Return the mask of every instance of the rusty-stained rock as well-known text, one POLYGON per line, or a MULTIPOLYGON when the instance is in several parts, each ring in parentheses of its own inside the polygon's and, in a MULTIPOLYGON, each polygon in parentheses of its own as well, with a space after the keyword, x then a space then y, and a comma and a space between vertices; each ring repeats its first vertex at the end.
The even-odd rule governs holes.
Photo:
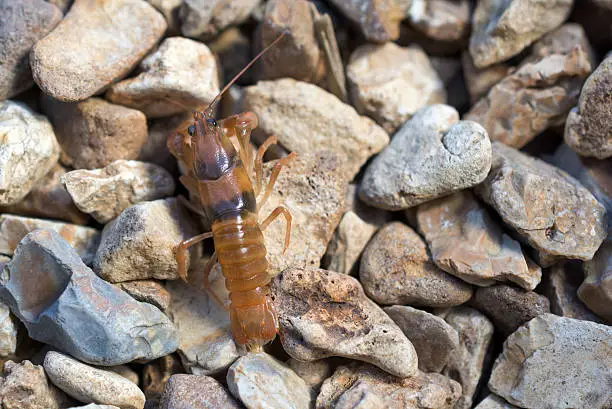
POLYGON ((442 375, 433 373, 426 373, 419 371, 412 377, 402 379, 391 376, 370 365, 353 363, 347 366, 338 367, 331 378, 327 379, 323 384, 316 402, 316 409, 350 409, 357 408, 414 409, 452 409, 461 395, 461 388, 458 383, 442 375))
POLYGON ((129 108, 113 104, 99 98, 91 98, 78 103, 64 103, 44 96, 41 100, 42 109, 49 117, 54 126, 57 133, 57 137, 62 149, 62 162, 77 169, 92 169, 104 167, 116 160, 123 159, 135 159, 138 155, 147 138, 147 131, 146 118, 142 112, 129 108))
POLYGON ((410 24, 424 34, 428 38, 434 41, 441 42, 460 42, 468 35, 470 23, 470 4, 468 0, 439 0, 435 1, 419 0, 411 0, 407 16, 410 24))
POLYGON ((506 60, 516 55, 533 42, 548 32, 561 25, 568 16, 572 8, 573 0, 552 0, 545 2, 534 0, 483 0, 479 1, 472 17, 472 31, 469 49, 476 67, 481 68, 506 60))
POLYGON ((476 68, 468 51, 462 53, 461 59, 463 71, 463 75, 467 89, 470 95, 472 104, 475 104, 479 99, 487 94, 492 87, 511 73, 512 69, 510 65, 501 63, 492 65, 481 69, 476 68))
POLYGON ((571 107, 577 103, 581 85, 591 71, 591 66, 588 60, 588 55, 578 46, 564 54, 552 54, 533 61, 526 62, 516 70, 491 88, 486 96, 480 99, 465 116, 465 118, 479 123, 486 128, 492 141, 500 141, 507 145, 521 148, 541 132, 554 125, 562 124, 571 107))
POLYGON ((498 212, 506 224, 516 231, 520 237, 536 250, 539 264, 544 267, 549 266, 561 259, 575 259, 590 260, 606 236, 607 224, 605 209, 580 183, 566 173, 557 168, 500 143, 493 143, 493 161, 489 175, 483 183, 476 187, 477 194, 498 212))
POLYGON ((400 21, 404 19, 405 15, 405 10, 399 2, 391 0, 330 0, 331 3, 340 10, 343 15, 354 23, 358 27, 365 37, 367 41, 377 43, 383 43, 393 40, 397 40, 399 36, 399 29, 400 21))
POLYGON ((459 305, 467 301, 472 296, 472 287, 463 281, 443 271, 436 266, 430 256, 425 243, 411 228, 400 222, 393 222, 388 224, 377 233, 367 246, 362 257, 360 269, 360 279, 368 296, 380 304, 405 304, 413 306, 445 307, 459 305))
POLYGON ((85 99, 99 92, 112 83, 127 75, 162 36, 166 28, 166 23, 162 15, 146 2, 139 0, 126 0, 119 2, 108 0, 76 0, 67 15, 49 35, 36 43, 30 54, 30 59, 34 80, 44 92, 62 101, 76 101, 85 99))
POLYGON ((409 47, 400 47, 394 43, 389 42, 383 45, 366 44, 359 47, 352 53, 347 68, 347 77, 351 101, 359 113, 371 117, 388 132, 394 132, 419 109, 427 105, 446 102, 446 91, 443 83, 432 66, 428 57, 418 45, 413 45, 409 47))
POLYGON ((248 18, 252 10, 259 4, 261 0, 184 0, 179 9, 179 18, 181 22, 181 32, 184 36, 204 40, 210 39, 222 31, 230 26, 240 24, 248 18))
POLYGON ((475 285, 486 286, 499 281, 505 282, 510 281, 528 290, 533 290, 541 280, 541 268, 524 257, 520 244, 505 233, 490 216, 484 206, 477 201, 471 191, 465 190, 443 198, 420 205, 417 211, 418 226, 428 244, 434 262, 443 270, 475 285))
POLYGON ((154 280, 139 280, 135 281, 131 281, 119 283, 117 286, 126 292, 135 299, 142 302, 146 302, 159 308, 162 312, 167 313, 171 302, 171 296, 169 292, 163 284, 154 280))
POLYGON ((175 184, 173 178, 165 169, 157 165, 143 162, 118 160, 101 169, 87 170, 77 170, 66 173, 61 179, 77 207, 82 211, 92 215, 99 223, 106 223, 118 216, 126 208, 137 203, 164 198, 174 194, 175 184))
POLYGON ((322 359, 314 361, 300 361, 291 357, 286 363, 293 371, 305 381, 306 385, 316 392, 318 392, 322 383, 332 375, 332 368, 328 359, 322 359))
POLYGON ((298 360, 310 361, 332 356, 341 356, 371 363, 394 375, 402 377, 414 375, 417 369, 417 357, 413 346, 400 329, 377 305, 366 297, 361 286, 357 280, 344 274, 318 269, 303 269, 291 268, 280 273, 273 282, 272 288, 274 301, 279 317, 281 342, 289 355, 298 360))
POLYGON ((578 289, 578 297, 593 311, 612 324, 612 229, 609 229, 607 239, 599 249, 592 260, 584 263, 584 267, 586 275, 585 279, 578 289))
POLYGON ((219 92, 219 74, 214 56, 206 45, 196 41, 180 37, 172 37, 166 39, 155 52, 146 57, 139 65, 140 74, 133 78, 126 79, 111 86, 105 96, 111 102, 140 110, 149 118, 169 116, 180 113, 185 110, 184 106, 194 108, 207 106, 219 92))
POLYGON ((503 399, 494 394, 490 394, 476 406, 475 405, 474 409, 520 409, 515 406, 510 404, 503 399))
POLYGON ((233 398, 225 387, 215 379, 208 376, 200 375, 192 375, 178 374, 170 377, 164 388, 163 394, 159 405, 159 409, 241 409, 245 408, 233 398))

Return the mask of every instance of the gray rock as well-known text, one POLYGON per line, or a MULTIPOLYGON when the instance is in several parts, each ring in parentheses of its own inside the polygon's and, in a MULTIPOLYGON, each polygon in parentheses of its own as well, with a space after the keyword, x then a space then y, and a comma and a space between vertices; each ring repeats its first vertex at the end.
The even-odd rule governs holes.
POLYGON ((332 367, 328 359, 322 359, 314 361, 301 361, 291 358, 285 363, 299 376, 300 376, 313 391, 318 392, 320 386, 332 373, 332 367))
POLYGON ((362 32, 368 42, 383 43, 393 40, 397 40, 400 33, 400 22, 404 17, 406 13, 405 7, 399 1, 379 0, 329 0, 333 5, 362 32))
POLYGON ((466 0, 440 0, 432 2, 425 0, 411 0, 408 12, 408 20, 411 26, 417 29, 421 32, 429 39, 436 42, 447 43, 456 43, 459 47, 468 34, 470 26, 470 3, 466 0))
POLYGON ((88 363, 102 365, 116 365, 143 358, 152 359, 173 352, 177 347, 175 328, 166 316, 153 306, 133 300, 129 295, 100 279, 84 264, 73 249, 53 230, 36 230, 25 237, 15 251, 12 261, 5 266, 0 288, 0 299, 9 305, 12 311, 25 325, 31 338, 58 348, 88 363))
POLYGON ((223 385, 213 378, 202 375, 190 375, 179 374, 171 376, 166 384, 158 409, 241 409, 245 408, 233 398, 223 385))
POLYGON ((118 283, 117 286, 126 292, 135 299, 142 302, 146 302, 155 306, 165 313, 167 313, 169 309, 171 301, 171 297, 170 293, 162 283, 154 280, 137 280, 135 281, 131 281, 118 283))
POLYGON ((479 403, 474 409, 520 409, 515 406, 510 404, 503 399, 493 394, 489 394, 486 398, 479 403))
POLYGON ((0 359, 5 358, 12 358, 15 354, 17 347, 18 339, 17 337, 18 323, 14 317, 10 314, 10 310, 8 306, 2 302, 0 302, 0 359))
POLYGON ((599 249, 592 260, 584 263, 586 277, 578 290, 578 297, 593 311, 612 324, 612 229, 609 229, 607 239, 599 249))
POLYGON ((468 121, 459 121, 459 115, 455 109, 446 105, 431 105, 416 112, 395 135, 391 143, 374 160, 367 168, 361 185, 360 196, 363 201, 373 206, 390 210, 399 210, 408 208, 416 205, 480 183, 489 172, 491 160, 491 147, 487 132, 478 124, 468 121))
POLYGON ((545 314, 531 320, 508 338, 504 344, 504 350, 495 362, 488 385, 490 390, 515 405, 535 409, 547 409, 553 407, 584 409, 604 409, 612 406, 612 398, 606 385, 610 385, 610 369, 612 365, 612 328, 608 326, 549 314, 545 314))
POLYGON ((181 33, 185 36, 205 40, 215 36, 225 29, 232 25, 236 25, 241 23, 247 19, 253 9, 259 4, 261 0, 240 0, 228 2, 225 0, 184 0, 179 10, 179 16, 181 23, 181 33))

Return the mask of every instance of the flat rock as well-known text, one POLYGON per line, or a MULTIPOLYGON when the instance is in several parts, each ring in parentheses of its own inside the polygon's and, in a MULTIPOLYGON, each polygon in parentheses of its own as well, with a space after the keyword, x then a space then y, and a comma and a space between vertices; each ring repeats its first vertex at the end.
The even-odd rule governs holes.
POLYGON ((293 358, 290 358, 286 363, 289 367, 293 371, 304 380, 308 387, 318 393, 320 386, 332 373, 332 367, 328 359, 322 359, 314 361, 300 361, 293 358))
POLYGON ((459 121, 459 115, 455 109, 446 105, 431 105, 417 111, 400 129, 394 136, 393 140, 374 160, 367 168, 360 189, 360 199, 373 206, 389 210, 402 210, 416 205, 480 183, 486 176, 490 169, 491 147, 487 132, 477 123, 469 121, 459 121))
POLYGON ((244 407, 234 399, 223 385, 213 378, 202 375, 190 375, 178 374, 173 376, 167 381, 158 409, 240 409, 244 407))
POLYGON ((604 207, 577 181, 566 173, 557 168, 500 143, 494 143, 491 171, 484 182, 475 189, 478 195, 498 212, 504 222, 512 228, 519 236, 536 250, 539 264, 544 267, 549 266, 560 259, 575 259, 590 260, 606 236, 607 222, 604 207))
POLYGON ((169 116, 184 111, 183 106, 195 108, 207 106, 215 97, 219 90, 219 74, 214 56, 206 45, 196 41, 180 37, 171 37, 163 41, 158 50, 146 57, 139 65, 140 74, 136 77, 124 80, 111 86, 106 94, 106 98, 114 103, 127 106, 142 111, 149 118, 169 116))
POLYGON ((407 306, 396 305, 384 308, 384 310, 394 321, 400 328, 413 345, 417 353, 420 370, 426 372, 441 372, 445 366, 453 351, 459 344, 458 332, 441 318, 427 312, 407 306))
POLYGON ((398 39, 400 32, 400 21, 403 20, 405 13, 400 2, 389 0, 329 0, 336 8, 360 30, 368 42, 383 43, 398 39))
POLYGON ((409 227, 400 222, 393 222, 388 224, 377 233, 365 249, 361 260, 360 273, 360 280, 368 296, 380 304, 406 304, 412 306, 446 307, 464 304, 472 295, 472 287, 463 281, 445 272, 437 267, 430 256, 425 242, 409 227))
POLYGON ((239 24, 245 21, 249 16, 252 10, 259 4, 261 0, 239 0, 235 1, 219 0, 184 0, 179 9, 179 17, 182 24, 180 28, 183 36, 205 40, 209 39, 230 26, 239 24))
POLYGON ((39 40, 48 34, 62 19, 62 12, 55 6, 45 1, 39 0, 27 1, 16 3, 10 0, 2 0, 0 4, 0 13, 3 17, 3 22, 0 31, 0 48, 3 60, 0 70, 0 100, 12 97, 31 87, 34 83, 32 78, 28 55, 32 46, 39 40))
POLYGON ((171 299, 170 293, 161 282, 153 280, 137 280, 135 281, 131 281, 118 283, 117 286, 126 292, 135 299, 142 302, 146 302, 155 306, 165 313, 169 310, 171 299))
POLYGON ((9 357, 10 358, 14 356, 16 352, 18 341, 18 322, 10 313, 9 306, 0 301, 0 359, 9 357))
POLYGON ((578 290, 578 296, 588 307, 610 323, 612 323, 612 228, 608 232, 608 238, 599 249, 592 260, 584 263, 586 277, 578 290))
POLYGON ((36 230, 24 237, 16 249, 12 261, 4 267, 0 290, 0 299, 10 306, 11 310, 25 325, 31 338, 58 348, 85 362, 100 365, 118 365, 138 359, 151 359, 171 353, 177 348, 176 331, 170 320, 155 307, 149 304, 137 302, 127 294, 96 276, 81 260, 76 252, 53 230, 36 230), (89 342, 95 338, 99 342, 89 342))
POLYGON ((75 170, 67 173, 62 177, 62 181, 77 207, 83 212, 92 215, 99 223, 106 223, 118 216, 126 208, 137 203, 165 198, 173 194, 175 189, 174 179, 170 173, 160 166, 149 163, 134 161, 116 160, 102 169, 86 170, 75 170))
POLYGON ((0 141, 0 205, 10 205, 21 201, 32 189, 53 167, 57 163, 59 156, 59 145, 50 123, 44 116, 36 114, 23 104, 10 101, 1 101, 0 106, 0 133, 2 137, 0 141))
POLYGON ((506 337, 512 333, 522 325, 533 318, 542 314, 550 312, 550 302, 547 298, 532 291, 528 291, 508 285, 500 284, 484 288, 478 288, 470 302, 472 306, 485 314, 490 318, 497 329, 506 337))
POLYGON ((272 286, 273 299, 278 312, 280 338, 285 350, 291 357, 303 361, 311 361, 332 356, 341 356, 371 363, 394 375, 404 377, 413 375, 417 369, 417 356, 413 346, 400 329, 382 309, 366 297, 358 280, 344 274, 318 269, 301 269, 293 268, 281 272, 274 280, 272 286))
POLYGON ((62 163, 77 169, 94 169, 104 167, 116 160, 124 159, 128 160, 136 158, 147 139, 147 130, 146 117, 142 112, 129 108, 113 104, 99 98, 91 98, 78 103, 64 103, 48 97, 41 97, 41 105, 43 110, 49 117, 54 126, 57 133, 57 137, 62 149, 62 163))
MULTIPOLYGON (((178 265, 175 259, 175 248, 181 241, 186 240, 200 233, 195 223, 186 209, 175 197, 136 204, 125 209, 120 215, 105 226, 93 265, 94 271, 107 281, 115 283, 119 282, 146 279, 178 279, 178 265)), ((195 246, 190 249, 186 258, 186 264, 188 269, 191 257, 197 254, 198 248, 195 246)))
POLYGON ((474 409, 520 409, 515 406, 510 404, 503 399, 493 394, 490 394, 476 406, 475 405, 474 409))
POLYGON ((384 408, 389 409, 452 409, 461 395, 461 388, 458 383, 442 375, 433 373, 426 373, 419 371, 412 377, 402 379, 387 374, 375 367, 365 364, 354 364, 338 367, 331 378, 327 379, 323 384, 316 402, 316 409, 384 408))
POLYGON ((470 40, 469 50, 476 66, 482 68, 508 59, 518 54, 525 48, 548 32, 561 25, 569 15, 573 4, 573 0, 555 0, 544 3, 532 0, 485 0, 479 2, 472 17, 472 32, 470 40))
POLYGON ((389 143, 389 135, 371 119, 358 114, 353 107, 344 103, 334 95, 314 85, 287 78, 273 81, 261 81, 256 85, 245 88, 244 98, 244 110, 250 110, 257 114, 261 131, 267 134, 276 136, 280 145, 289 150, 301 155, 322 150, 330 150, 339 154, 342 159, 346 161, 346 179, 352 179, 367 160, 389 143))
POLYGON ((411 0, 407 15, 410 25, 424 34, 427 38, 437 42, 461 42, 467 35, 469 31, 470 21, 470 5, 468 0, 440 0, 432 2, 425 0, 411 0))
POLYGON ((145 397, 141 390, 133 383, 119 375, 112 372, 92 367, 59 352, 51 351, 46 354, 44 361, 44 369, 52 383, 69 395, 82 402, 88 403, 107 404, 117 406, 123 409, 144 409, 145 397))
POLYGON ((504 344, 504 350, 495 362, 488 385, 490 390, 514 405, 536 409, 546 409, 552 407, 564 407, 580 409, 604 409, 612 406, 612 397, 605 385, 609 384, 612 364, 612 357, 609 352, 612 347, 612 328, 600 324, 545 314, 531 320, 508 338, 504 344))
POLYGON ((227 375, 227 383, 231 393, 249 409, 267 408, 274 409, 309 409, 311 405, 311 394, 305 382, 301 378, 285 365, 266 353, 250 353, 238 359, 229 369, 227 375))
POLYGON ((503 232, 501 228, 492 218, 483 205, 478 202, 471 191, 464 190, 443 198, 420 205, 417 211, 418 227, 428 244, 434 263, 443 270, 469 283, 481 286, 487 286, 497 282, 512 282, 528 290, 534 289, 541 280, 541 268, 524 257, 519 243, 503 232))
POLYGON ((166 22, 162 15, 146 2, 138 0, 128 0, 120 2, 109 0, 76 0, 63 20, 49 35, 35 44, 30 54, 30 60, 34 79, 37 84, 46 94, 63 101, 76 101, 85 99, 99 92, 112 83, 127 75, 155 44, 161 37, 166 29, 166 22), (65 45, 72 44, 71 48, 65 45))
POLYGON ((409 47, 401 47, 391 42, 382 45, 366 44, 359 47, 352 53, 347 68, 347 77, 351 101, 359 113, 371 117, 388 132, 394 132, 419 109, 428 105, 440 103, 446 103, 446 93, 444 84, 431 64, 427 55, 417 44, 409 47))
POLYGON ((508 64, 500 63, 481 68, 476 68, 469 52, 465 51, 461 55, 461 60, 463 71, 463 75, 466 87, 470 95, 472 104, 474 104, 482 97, 488 94, 489 90, 496 84, 511 73, 512 67, 508 64))

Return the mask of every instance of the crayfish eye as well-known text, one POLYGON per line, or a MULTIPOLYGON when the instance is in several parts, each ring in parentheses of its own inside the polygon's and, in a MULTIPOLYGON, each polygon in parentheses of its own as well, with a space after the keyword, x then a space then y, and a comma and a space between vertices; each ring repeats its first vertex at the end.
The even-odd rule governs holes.
POLYGON ((217 127, 217 123, 215 119, 211 118, 206 119, 206 121, 209 128, 213 129, 217 127))
POLYGON ((192 138, 195 134, 195 125, 190 125, 187 130, 188 133, 192 138))

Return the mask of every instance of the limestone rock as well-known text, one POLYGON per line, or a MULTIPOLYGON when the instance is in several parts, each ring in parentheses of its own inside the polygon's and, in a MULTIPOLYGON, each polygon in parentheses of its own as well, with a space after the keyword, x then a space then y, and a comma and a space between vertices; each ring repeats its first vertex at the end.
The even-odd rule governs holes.
POLYGON ((184 0, 179 9, 179 18, 181 22, 181 32, 183 36, 205 40, 209 39, 230 26, 239 24, 246 20, 254 8, 259 4, 261 0, 184 0))
POLYGON ((608 232, 608 238, 599 249, 592 260, 584 264, 586 276, 585 280, 580 286, 578 290, 578 297, 592 310, 610 323, 612 323, 612 228, 608 232))
POLYGON ((503 399, 493 394, 489 394, 486 398, 479 403, 474 409, 520 409, 515 406, 510 404, 503 399))
POLYGON ((135 299, 142 302, 146 302, 155 306, 165 313, 169 310, 171 300, 171 296, 169 292, 163 284, 154 280, 138 280, 132 281, 118 283, 118 287, 126 292, 135 299))
POLYGON ((0 377, 0 408, 5 409, 62 409, 66 407, 68 403, 68 398, 48 381, 42 366, 34 365, 28 360, 18 363, 8 360, 4 365, 3 373, 4 378, 0 377))
POLYGON ((218 381, 213 378, 202 375, 190 375, 178 374, 170 377, 164 389, 163 395, 160 402, 159 409, 241 409, 243 408, 218 381))
POLYGON ((333 5, 338 8, 343 15, 357 26, 365 37, 368 42, 383 43, 398 39, 400 21, 404 18, 405 12, 400 2, 389 0, 329 0, 333 5))

